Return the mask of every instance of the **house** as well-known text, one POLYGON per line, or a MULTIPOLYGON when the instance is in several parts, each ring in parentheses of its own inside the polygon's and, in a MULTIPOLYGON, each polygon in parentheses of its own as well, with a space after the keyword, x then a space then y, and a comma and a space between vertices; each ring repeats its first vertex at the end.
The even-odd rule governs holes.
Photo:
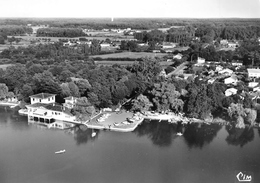
POLYGON ((168 42, 164 42, 161 47, 162 49, 166 49, 175 48, 176 46, 176 44, 174 43, 168 42))
POLYGON ((228 42, 228 47, 230 48, 234 48, 238 47, 238 43, 236 42, 228 42))
POLYGON ((252 88, 256 87, 259 83, 260 82, 249 82, 248 85, 248 87, 252 88))
POLYGON ((218 72, 224 69, 223 68, 221 65, 219 65, 217 66, 216 67, 215 71, 218 72))
POLYGON ((237 85, 238 80, 236 76, 237 75, 232 75, 232 76, 225 79, 224 82, 226 84, 230 84, 237 85))
POLYGON ((74 44, 69 41, 68 42, 64 42, 63 45, 64 46, 72 46, 74 44))
POLYGON ((205 59, 200 57, 198 57, 197 60, 197 64, 204 64, 205 63, 205 59))
POLYGON ((259 86, 252 89, 254 90, 252 91, 256 92, 260 92, 260 87, 259 86))
POLYGON ((183 55, 179 53, 175 55, 174 54, 173 59, 178 59, 178 60, 182 59, 183 55))
POLYGON ((231 69, 225 68, 227 69, 220 70, 218 73, 222 75, 230 76, 234 73, 233 72, 231 69))
POLYGON ((260 69, 247 69, 248 71, 248 77, 255 78, 259 78, 260 76, 260 69))
POLYGON ((53 103, 55 102, 55 98, 56 94, 41 93, 34 95, 30 96, 30 100, 31 104, 39 103, 48 104, 53 103))
POLYGON ((220 45, 224 46, 228 44, 228 40, 224 39, 225 40, 220 40, 220 45))
POLYGON ((63 106, 68 108, 71 109, 74 107, 75 107, 76 103, 78 98, 71 96, 70 97, 66 97, 65 100, 65 104, 64 102, 63 106))
POLYGON ((112 46, 108 43, 104 43, 106 42, 100 44, 101 48, 108 47, 112 46))
POLYGON ((212 84, 216 81, 214 80, 216 79, 212 78, 208 80, 208 84, 212 84))
POLYGON ((225 91, 225 96, 229 96, 237 94, 237 89, 233 88, 230 88, 225 91))
POLYGON ((232 62, 231 65, 234 66, 243 66, 243 63, 242 62, 234 61, 236 62, 232 62))
POLYGON ((28 122, 38 123, 47 126, 48 128, 52 128, 59 127, 57 128, 71 127, 74 125, 73 122, 76 123, 76 117, 74 116, 70 113, 70 109, 66 107, 59 104, 55 103, 55 94, 42 93, 30 96, 31 102, 31 104, 26 106, 28 113, 28 122))

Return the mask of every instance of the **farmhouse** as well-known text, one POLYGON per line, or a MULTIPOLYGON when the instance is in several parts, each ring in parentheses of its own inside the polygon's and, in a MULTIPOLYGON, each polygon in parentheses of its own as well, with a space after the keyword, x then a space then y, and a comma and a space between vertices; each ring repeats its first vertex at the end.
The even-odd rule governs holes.
POLYGON ((198 57, 197 60, 197 64, 204 64, 205 63, 205 59, 200 57, 198 57))
POLYGON ((175 48, 176 46, 176 44, 175 43, 165 42, 164 42, 161 47, 163 49, 175 48))
POLYGON ((101 48, 108 47, 112 46, 108 43, 102 43, 100 44, 101 48))
POLYGON ((236 85, 238 81, 237 77, 234 75, 232 75, 232 76, 225 79, 224 82, 226 84, 231 84, 236 85))
POLYGON ((224 69, 218 72, 218 73, 223 75, 230 76, 232 75, 233 71, 227 68, 228 69, 224 69))
POLYGON ((173 59, 178 59, 178 60, 182 59, 183 55, 179 53, 175 55, 174 54, 173 59))
POLYGON ((247 69, 248 71, 248 77, 255 78, 259 78, 260 76, 260 69, 247 69))
POLYGON ((234 95, 237 93, 237 89, 233 88, 230 88, 225 91, 225 96, 229 96, 234 95))
POLYGON ((252 88, 256 87, 259 83, 257 82, 249 82, 248 85, 248 87, 252 88))

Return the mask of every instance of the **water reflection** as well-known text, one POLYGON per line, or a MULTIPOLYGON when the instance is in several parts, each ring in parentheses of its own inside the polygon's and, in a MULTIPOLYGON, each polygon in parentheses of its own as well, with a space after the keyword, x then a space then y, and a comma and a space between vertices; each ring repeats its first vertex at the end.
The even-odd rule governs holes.
POLYGON ((172 144, 172 140, 176 138, 177 136, 176 137, 177 130, 182 130, 180 126, 179 128, 180 125, 170 123, 162 121, 163 122, 154 121, 150 121, 150 122, 146 120, 140 125, 138 127, 134 132, 135 133, 139 136, 144 136, 146 135, 152 141, 154 145, 157 145, 161 147, 166 147, 171 145, 172 144))
POLYGON ((100 130, 97 130, 89 129, 85 126, 83 125, 79 125, 81 126, 77 126, 73 128, 74 132, 73 131, 74 135, 74 138, 77 144, 78 145, 85 144, 90 141, 92 141, 92 142, 97 139, 98 139, 98 136, 100 132, 100 130))
POLYGON ((243 129, 237 128, 236 128, 233 126, 226 126, 226 129, 229 135, 227 136, 226 141, 228 144, 242 147, 248 143, 252 141, 253 141, 254 137, 254 132, 253 127, 247 127, 243 129))
POLYGON ((0 125, 7 125, 7 124, 11 126, 13 130, 28 130, 28 128, 27 117, 23 116, 20 116, 17 111, 14 110, 9 108, 10 107, 5 107, 1 106, 0 108, 0 112, 1 116, 0 125))
POLYGON ((194 123, 192 124, 187 124, 183 135, 187 144, 189 148, 201 148, 207 144, 211 143, 212 141, 216 136, 218 132, 222 127, 221 125, 216 124, 206 125, 208 124, 194 123))
POLYGON ((92 141, 92 142, 98 138, 100 131, 98 130, 89 129, 84 125, 77 125, 73 127, 63 129, 57 128, 49 128, 45 125, 40 123, 36 123, 30 122, 29 124, 39 129, 50 130, 62 130, 63 132, 72 136, 76 142, 77 145, 85 144, 90 141, 92 141))

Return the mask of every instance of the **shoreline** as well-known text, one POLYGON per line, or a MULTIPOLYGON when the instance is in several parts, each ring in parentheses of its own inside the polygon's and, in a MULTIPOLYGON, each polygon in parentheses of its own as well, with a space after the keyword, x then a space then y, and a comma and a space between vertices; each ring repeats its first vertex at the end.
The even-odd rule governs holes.
POLYGON ((13 108, 17 106, 19 106, 20 102, 12 102, 0 101, 0 106, 8 107, 13 108))

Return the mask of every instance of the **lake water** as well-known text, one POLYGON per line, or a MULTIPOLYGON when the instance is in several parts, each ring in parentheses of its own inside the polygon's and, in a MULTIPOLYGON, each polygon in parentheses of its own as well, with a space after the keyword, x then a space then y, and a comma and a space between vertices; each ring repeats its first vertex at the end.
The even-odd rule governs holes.
POLYGON ((252 176, 255 183, 260 181, 260 143, 259 130, 251 128, 239 129, 216 125, 201 125, 195 124, 183 126, 164 122, 147 121, 142 123, 133 133, 125 133, 106 131, 98 131, 94 138, 91 137, 92 130, 81 127, 76 127, 70 130, 54 130, 46 129, 40 126, 28 124, 27 117, 18 116, 18 113, 2 108, 0 112, 0 183, 7 183, 104 183, 200 183, 231 183, 236 182, 236 176, 240 171, 252 176), (66 153, 58 155, 54 152, 62 149, 66 149, 66 153), (184 136, 177 136, 176 133, 182 131, 184 136))

